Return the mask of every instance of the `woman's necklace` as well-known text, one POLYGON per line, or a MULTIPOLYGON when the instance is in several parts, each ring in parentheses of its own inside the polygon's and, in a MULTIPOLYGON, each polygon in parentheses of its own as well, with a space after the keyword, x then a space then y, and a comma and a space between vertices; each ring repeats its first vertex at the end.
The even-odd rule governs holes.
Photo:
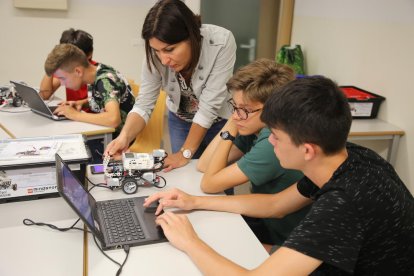
POLYGON ((178 81, 180 82, 180 86, 181 86, 183 90, 188 90, 188 87, 185 79, 181 74, 179 71, 177 74, 178 81))

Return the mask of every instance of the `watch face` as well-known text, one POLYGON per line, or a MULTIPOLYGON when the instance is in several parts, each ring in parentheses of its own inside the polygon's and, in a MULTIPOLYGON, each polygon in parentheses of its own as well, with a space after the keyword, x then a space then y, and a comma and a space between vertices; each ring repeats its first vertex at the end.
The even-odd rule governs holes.
POLYGON ((188 159, 191 158, 192 153, 191 152, 189 149, 186 149, 182 152, 183 156, 184 157, 188 159))
POLYGON ((234 141, 235 138, 228 132, 230 131, 223 131, 225 132, 221 132, 220 135, 223 140, 227 140, 234 141))

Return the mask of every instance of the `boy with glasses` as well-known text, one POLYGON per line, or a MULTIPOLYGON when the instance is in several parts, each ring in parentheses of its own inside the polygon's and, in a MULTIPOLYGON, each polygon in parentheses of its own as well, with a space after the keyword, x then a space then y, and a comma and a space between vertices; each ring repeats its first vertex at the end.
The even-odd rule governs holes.
MULTIPOLYGON (((260 119, 263 106, 268 98, 274 91, 295 78, 294 71, 288 66, 279 64, 267 59, 260 59, 240 68, 227 83, 227 88, 233 94, 228 103, 233 113, 231 117, 221 131, 208 146, 198 161, 197 168, 204 173, 201 183, 202 191, 209 193, 219 193, 250 181, 252 193, 271 194, 280 192, 293 184, 304 176, 301 172, 294 170, 287 170, 281 167, 279 162, 268 139, 270 131, 260 119)), ((281 219, 261 219, 244 217, 246 221, 255 234, 269 252, 274 245, 279 246, 283 243, 291 231, 305 215, 308 209, 306 208, 281 219)))

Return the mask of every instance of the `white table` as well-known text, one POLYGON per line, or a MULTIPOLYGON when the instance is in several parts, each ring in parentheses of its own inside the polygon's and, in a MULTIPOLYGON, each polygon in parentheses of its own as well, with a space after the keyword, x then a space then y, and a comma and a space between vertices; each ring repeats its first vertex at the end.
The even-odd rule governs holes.
MULTIPOLYGON (((84 259, 83 254, 83 233, 80 231, 61 232, 44 227, 34 226, 25 226, 22 222, 24 218, 28 218, 34 221, 39 222, 51 223, 57 226, 64 227, 70 227, 77 219, 76 215, 70 208, 62 198, 51 198, 49 199, 44 199, 0 204, 0 234, 2 238, 0 254, 1 265, 0 268, 0 275, 11 275, 15 276, 36 275, 62 275, 67 276, 82 275, 84 259)), ((78 224, 82 227, 82 223, 78 224)))
POLYGON ((34 113, 27 107, 21 107, 17 108, 9 108, 7 109, 3 108, 3 112, 0 112, 0 123, 3 128, 15 138, 30 137, 71 134, 82 134, 86 136, 88 140, 91 139, 104 138, 104 148, 112 139, 112 132, 114 132, 114 128, 113 128, 69 120, 55 121, 34 113))
MULTIPOLYGON (((207 211, 197 211, 188 212, 189 218, 199 236, 222 255, 235 262, 247 268, 255 268, 269 256, 240 215, 221 212, 207 211)), ((202 275, 187 255, 166 242, 157 244, 141 246, 131 248, 128 260, 123 270, 122 276, 136 275, 202 275)), ((177 187, 191 194, 200 195, 205 195, 200 189, 199 185, 202 174, 196 171, 195 165, 197 161, 192 161, 188 166, 166 173, 159 173, 167 179, 167 186, 161 190, 166 190, 177 187)), ((88 250, 89 254, 88 267, 88 275, 92 276, 109 275, 114 275, 118 267, 106 258, 96 247, 90 235, 88 250)), ((96 188, 91 191, 96 199, 100 200, 127 197, 121 190, 112 191, 101 188, 96 188)), ((123 250, 105 251, 111 257, 119 262, 124 261, 125 255, 123 250)), ((134 196, 146 196, 160 190, 156 188, 146 188, 140 187, 138 191, 134 196)), ((93 176, 91 180, 99 182, 102 176, 93 176)))
POLYGON ((390 164, 395 165, 396 158, 400 137, 404 135, 404 131, 398 127, 379 119, 354 119, 352 122, 349 138, 350 141, 367 140, 389 140, 387 156, 387 160, 390 164))
POLYGON ((1 124, 0 126, 0 140, 7 139, 8 139, 12 138, 8 132, 1 127, 1 124))

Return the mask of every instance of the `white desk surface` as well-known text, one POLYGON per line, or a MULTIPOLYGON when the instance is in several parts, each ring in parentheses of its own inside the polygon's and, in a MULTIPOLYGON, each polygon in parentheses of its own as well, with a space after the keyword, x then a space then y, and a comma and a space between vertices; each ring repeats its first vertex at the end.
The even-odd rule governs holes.
POLYGON ((14 138, 43 136, 52 135, 59 135, 80 133, 88 136, 112 133, 115 129, 111 128, 87 123, 77 122, 71 120, 55 121, 34 113, 25 107, 20 107, 18 108, 12 108, 8 110, 11 112, 0 112, 0 119, 2 126, 12 134, 13 134, 14 138))
POLYGON ((1 126, 0 124, 0 140, 6 139, 10 139, 11 137, 1 126))
MULTIPOLYGON (((82 275, 83 267, 83 233, 79 231, 60 232, 46 227, 32 226, 25 226, 22 222, 24 218, 28 218, 34 221, 39 222, 51 223, 57 226, 64 227, 70 226, 76 221, 77 216, 63 200, 62 198, 52 198, 48 199, 43 199, 0 204, 0 234, 2 238, 0 254, 1 263, 0 270, 0 275, 12 275, 16 276, 33 275, 62 275, 66 276, 78 275, 82 275)), ((82 223, 78 224, 82 227, 82 223)))
POLYGON ((404 131, 398 127, 387 122, 379 119, 354 119, 352 122, 351 128, 349 136, 353 137, 354 136, 366 136, 387 135, 400 135, 400 136, 404 135, 404 131))
POLYGON ((395 165, 398 149, 400 137, 405 134, 403 130, 396 126, 382 120, 378 119, 354 119, 352 122, 351 128, 348 140, 352 141, 365 140, 384 140, 388 141, 388 150, 386 159, 391 165, 395 165))
MULTIPOLYGON (((190 211, 188 216, 199 236, 222 255, 235 262, 247 268, 255 268, 269 256, 240 215, 221 212, 201 211, 190 211)), ((187 255, 167 243, 140 246, 131 248, 128 260, 123 270, 122 276, 135 275, 202 275, 187 255)), ((199 187, 202 174, 196 171, 195 167, 196 161, 192 160, 190 164, 182 168, 174 170, 168 173, 159 173, 167 179, 167 186, 162 189, 140 187, 135 196, 146 196, 161 190, 166 190, 176 187, 194 195, 204 195, 199 187)), ((110 275, 116 274, 118 267, 106 258, 96 247, 90 235, 88 248, 89 256, 89 263, 88 276, 110 275)), ((112 191, 100 188, 96 188, 92 191, 97 200, 127 197, 121 190, 112 191)), ((124 250, 105 251, 110 256, 120 262, 124 261, 125 255, 124 250)), ((91 180, 97 181, 99 177, 94 176, 91 180)))

